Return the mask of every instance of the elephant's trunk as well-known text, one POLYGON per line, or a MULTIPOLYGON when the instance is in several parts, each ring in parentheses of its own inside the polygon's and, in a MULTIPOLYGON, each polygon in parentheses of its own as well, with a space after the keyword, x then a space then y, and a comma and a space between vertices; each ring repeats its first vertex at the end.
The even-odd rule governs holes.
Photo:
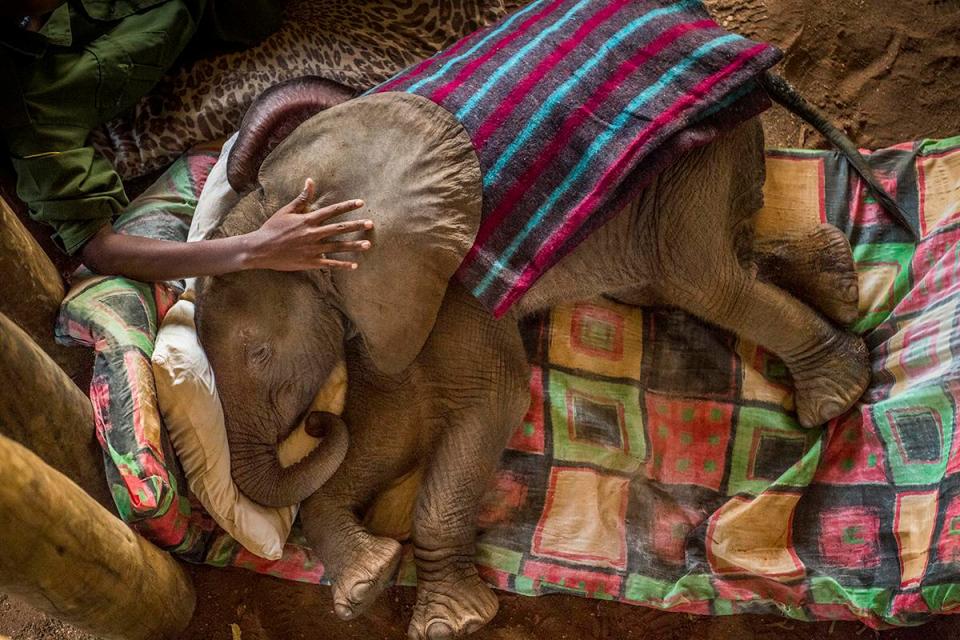
POLYGON ((316 492, 336 471, 345 457, 349 445, 346 424, 335 414, 314 411, 307 417, 305 429, 308 435, 320 439, 319 444, 301 459, 285 467, 281 460, 279 444, 263 442, 246 444, 231 444, 231 463, 234 480, 241 491, 254 501, 268 507, 279 507, 297 504, 316 492))

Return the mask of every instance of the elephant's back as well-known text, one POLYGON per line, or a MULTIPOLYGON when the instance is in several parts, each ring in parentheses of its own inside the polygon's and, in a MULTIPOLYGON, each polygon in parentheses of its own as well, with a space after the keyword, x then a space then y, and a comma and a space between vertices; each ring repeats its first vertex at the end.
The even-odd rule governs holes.
POLYGON ((496 24, 468 36, 437 55, 407 69, 371 91, 404 91, 431 99, 459 119, 471 137, 483 172, 483 215, 477 240, 458 272, 458 279, 497 316, 506 312, 549 269, 614 216, 665 167, 685 151, 708 143, 719 133, 762 111, 769 103, 754 78, 780 58, 778 50, 728 32, 714 22, 700 2, 536 0, 496 24))

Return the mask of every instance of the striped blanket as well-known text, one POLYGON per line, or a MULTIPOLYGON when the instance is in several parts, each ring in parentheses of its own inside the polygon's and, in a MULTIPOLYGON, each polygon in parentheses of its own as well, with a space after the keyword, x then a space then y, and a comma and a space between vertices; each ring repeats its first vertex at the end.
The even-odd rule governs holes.
POLYGON ((778 50, 726 32, 712 21, 699 0, 538 0, 496 24, 463 39, 446 50, 398 74, 370 92, 405 91, 430 99, 457 117, 470 135, 483 171, 483 216, 476 240, 457 275, 496 316, 502 316, 543 273, 638 194, 664 166, 682 152, 711 141, 719 132, 761 112, 769 103, 754 78, 780 58, 778 50))

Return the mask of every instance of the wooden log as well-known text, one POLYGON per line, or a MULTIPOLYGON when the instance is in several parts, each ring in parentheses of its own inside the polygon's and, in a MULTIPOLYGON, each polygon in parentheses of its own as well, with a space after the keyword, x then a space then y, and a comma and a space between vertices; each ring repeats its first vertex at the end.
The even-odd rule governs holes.
POLYGON ((44 351, 73 379, 79 379, 90 368, 90 353, 85 349, 65 347, 55 343, 53 332, 59 307, 65 295, 62 278, 56 268, 5 201, 0 197, 0 275, 0 310, 25 330, 44 351))
POLYGON ((189 577, 175 560, 146 541, 89 497, 82 489, 24 447, 0 435, 0 590, 46 613, 104 639, 160 640, 177 638, 190 621, 197 601, 189 577))
POLYGON ((99 503, 112 511, 115 506, 105 478, 102 451, 96 439, 92 407, 89 399, 33 340, 11 320, 0 312, 0 433, 29 448, 51 466, 73 480, 99 503))

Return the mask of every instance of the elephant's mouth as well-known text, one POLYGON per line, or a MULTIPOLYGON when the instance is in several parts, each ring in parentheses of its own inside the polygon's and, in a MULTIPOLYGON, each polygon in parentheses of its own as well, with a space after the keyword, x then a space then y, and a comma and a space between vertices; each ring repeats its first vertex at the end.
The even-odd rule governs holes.
POLYGON ((303 418, 295 429, 278 445, 277 454, 281 467, 286 468, 298 463, 318 447, 323 441, 324 428, 322 422, 307 423, 315 413, 338 416, 342 414, 345 402, 347 379, 345 362, 340 362, 332 371, 321 387, 303 418))

